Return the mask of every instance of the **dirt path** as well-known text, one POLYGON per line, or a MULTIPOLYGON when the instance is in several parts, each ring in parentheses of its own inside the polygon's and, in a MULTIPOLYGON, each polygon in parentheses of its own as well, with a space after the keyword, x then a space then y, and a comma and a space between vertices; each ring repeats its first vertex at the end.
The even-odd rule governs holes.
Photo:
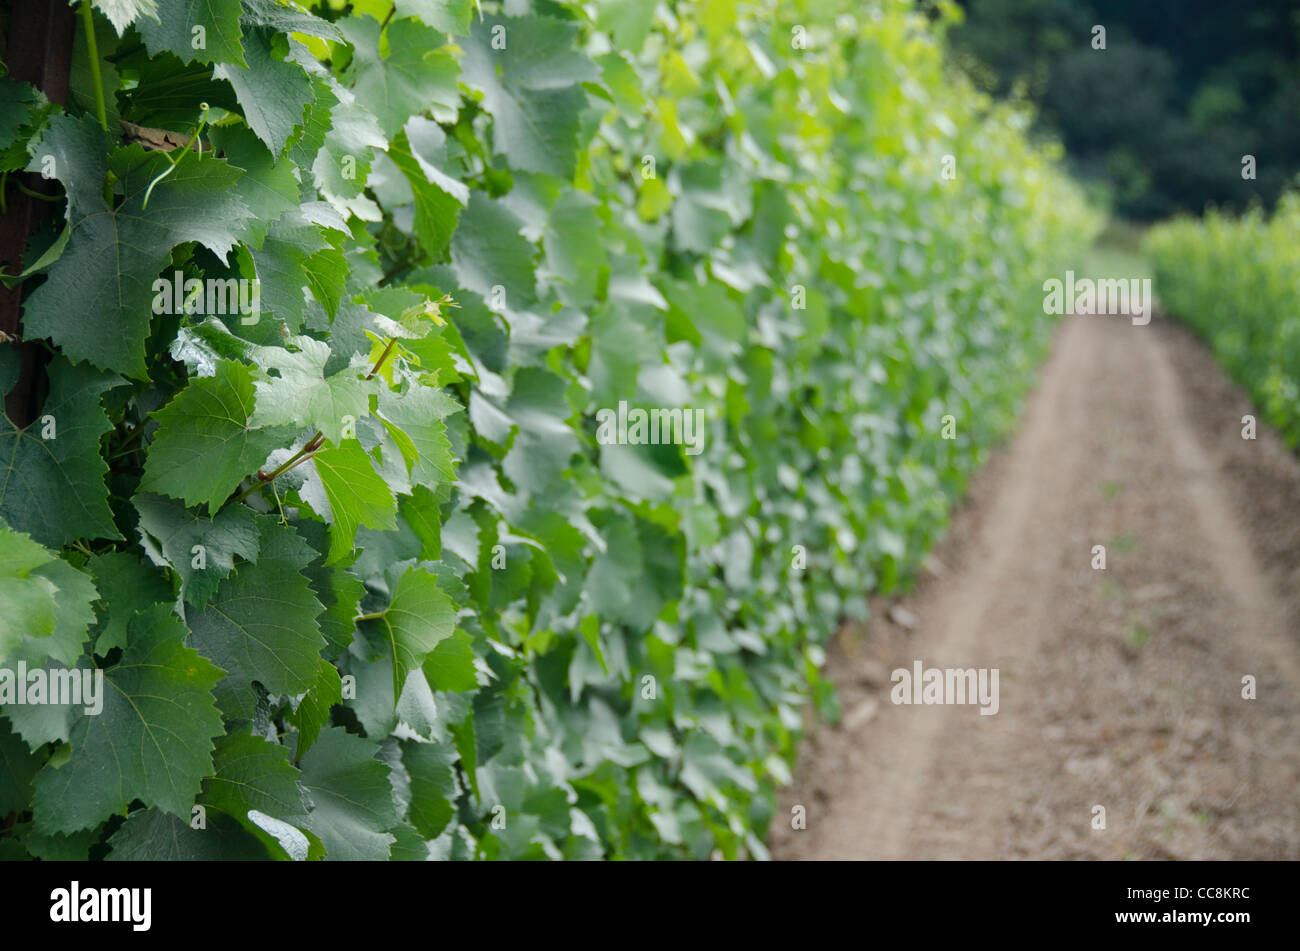
POLYGON ((1117 318, 1067 318, 1015 441, 983 469, 915 591, 899 604, 877 603, 866 630, 844 632, 830 651, 827 671, 840 688, 845 718, 811 737, 772 827, 769 844, 776 859, 1147 858, 1300 858, 1300 465, 1269 430, 1241 439, 1241 416, 1254 411, 1188 333, 1159 319, 1142 328, 1117 318), (890 672, 920 660, 926 668, 998 668, 999 711, 986 717, 973 705, 894 705, 890 672), (1092 569, 1094 544, 1106 546, 1106 570, 1092 569), (1255 677, 1256 700, 1242 699, 1242 677, 1255 677), (794 806, 804 807, 807 828, 791 829, 794 806), (1093 828, 1097 805, 1105 808, 1105 830, 1093 828))

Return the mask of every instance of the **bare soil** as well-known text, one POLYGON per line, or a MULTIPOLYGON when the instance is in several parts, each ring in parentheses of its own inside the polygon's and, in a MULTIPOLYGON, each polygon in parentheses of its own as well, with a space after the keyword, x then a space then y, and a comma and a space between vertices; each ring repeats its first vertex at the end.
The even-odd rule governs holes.
POLYGON ((868 626, 843 630, 829 651, 827 673, 839 688, 845 716, 813 731, 769 833, 776 859, 1300 859, 1300 462, 1263 423, 1255 440, 1242 439, 1242 416, 1255 411, 1196 339, 1167 319, 1136 327, 1121 318, 1066 318, 1016 438, 982 469, 914 591, 901 600, 875 602, 868 626), (892 670, 924 666, 999 669, 999 712, 987 717, 972 705, 896 705, 890 700, 892 670), (1106 569, 1092 568, 1094 544, 1106 546, 1106 569), (807 828, 792 829, 795 806, 803 806, 807 828), (1255 678, 1255 699, 1243 699, 1243 677, 1255 678), (1095 828, 1098 805, 1105 809, 1105 829, 1095 828))

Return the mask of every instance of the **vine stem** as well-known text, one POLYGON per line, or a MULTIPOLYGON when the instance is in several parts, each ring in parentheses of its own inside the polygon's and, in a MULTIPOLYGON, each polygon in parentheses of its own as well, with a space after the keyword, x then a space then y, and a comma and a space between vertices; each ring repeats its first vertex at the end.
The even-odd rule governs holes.
POLYGON ((29 188, 16 179, 15 184, 19 191, 33 198, 52 203, 64 201, 64 196, 60 195, 50 195, 39 192, 29 188))
MULTIPOLYGON (((289 471, 313 455, 321 448, 324 438, 323 433, 318 429, 301 449, 269 474, 263 475, 259 472, 255 482, 233 499, 236 504, 289 471)), ((394 348, 397 338, 390 337, 386 346, 369 373, 366 379, 371 379, 376 375, 394 348)))
POLYGON ((188 153, 195 142, 199 142, 196 154, 200 162, 202 155, 202 144, 199 138, 207 122, 210 105, 203 101, 200 105, 200 117, 195 131, 185 144, 180 150, 178 156, 173 160, 167 152, 162 153, 169 163, 169 167, 152 180, 146 190, 141 205, 142 210, 147 209, 148 201, 155 186, 175 170, 188 153))
POLYGON ((396 342, 396 338, 392 336, 366 378, 368 380, 373 378, 378 372, 382 365, 390 354, 396 342))
POLYGON ((97 43, 90 0, 81 0, 80 6, 86 38, 89 63, 93 79, 96 113, 99 122, 104 131, 109 131, 97 43))
POLYGON ((307 441, 301 449, 272 472, 264 476, 259 475, 256 481, 235 498, 234 502, 239 503, 256 491, 298 465, 320 448, 324 436, 321 432, 317 431, 312 438, 307 441))

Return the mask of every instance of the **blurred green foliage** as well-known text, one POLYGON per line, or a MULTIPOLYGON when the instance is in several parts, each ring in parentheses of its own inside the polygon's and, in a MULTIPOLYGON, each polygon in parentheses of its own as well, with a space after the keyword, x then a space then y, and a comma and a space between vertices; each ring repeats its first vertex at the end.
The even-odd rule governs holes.
POLYGON ((1292 448, 1300 447, 1300 242, 1300 193, 1290 191, 1283 196, 1271 218, 1255 207, 1239 219, 1213 210, 1201 221, 1181 217, 1150 230, 1143 245, 1155 268, 1156 292, 1166 305, 1204 336, 1230 374, 1248 389, 1267 420, 1280 430, 1292 448))

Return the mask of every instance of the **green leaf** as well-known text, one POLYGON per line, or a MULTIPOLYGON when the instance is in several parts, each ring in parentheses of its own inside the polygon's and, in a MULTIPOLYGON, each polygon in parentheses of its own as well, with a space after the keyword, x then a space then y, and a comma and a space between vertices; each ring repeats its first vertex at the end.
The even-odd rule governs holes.
POLYGON ((181 596, 190 603, 199 606, 206 603, 222 579, 234 569, 234 557, 238 556, 256 562, 259 550, 259 534, 253 510, 241 505, 226 506, 210 519, 187 509, 180 502, 142 492, 134 497, 134 504, 140 515, 138 530, 143 548, 156 565, 174 570, 181 579, 181 596))
POLYGON ((395 439, 405 458, 410 475, 416 482, 430 487, 455 480, 455 466, 451 447, 443 420, 462 409, 460 405, 442 390, 414 383, 399 396, 386 388, 380 392, 379 414, 391 431, 395 427, 406 439, 395 439))
MULTIPOLYGON (((53 590, 55 619, 52 635, 47 637, 34 636, 35 628, 28 628, 28 636, 9 654, 10 663, 24 662, 30 667, 43 666, 49 660, 65 666, 74 666, 83 653, 89 628, 96 620, 92 605, 100 597, 91 578, 62 559, 53 558, 45 564, 33 569, 27 581, 47 581, 53 590)), ((1 649, 0 659, 4 659, 1 649)))
POLYGON ((331 316, 337 310, 347 277, 346 261, 343 252, 329 240, 327 232, 308 219, 301 208, 294 208, 281 216, 270 229, 260 248, 251 253, 261 285, 261 307, 285 323, 291 331, 300 329, 307 303, 305 287, 331 316))
POLYGON ((590 240, 588 236, 601 233, 601 223, 598 201, 588 195, 575 191, 565 193, 552 209, 543 241, 548 267, 557 276, 568 284, 571 291, 568 300, 576 306, 586 306, 595 298, 601 269, 607 265, 605 249, 599 242, 590 240))
POLYGON ((410 822, 425 839, 435 839, 450 823, 455 813, 454 800, 458 792, 453 767, 457 753, 448 743, 424 743, 408 740, 401 743, 401 762, 410 775, 411 803, 408 814, 410 822))
POLYGON ((435 691, 463 692, 475 689, 478 685, 472 638, 465 631, 457 631, 451 636, 441 641, 427 656, 423 665, 423 670, 430 685, 435 691))
POLYGON ((191 827, 188 814, 183 818, 153 808, 134 812, 108 840, 111 850, 107 858, 112 861, 180 862, 205 861, 252 861, 265 860, 268 854, 262 844, 238 825, 234 819, 218 813, 211 816, 205 829, 197 830, 191 827))
POLYGON ((456 610, 449 597, 439 586, 437 577, 420 567, 407 568, 398 580, 389 604, 372 622, 380 629, 390 648, 393 660, 394 698, 399 697, 410 673, 420 667, 429 653, 442 640, 451 636, 454 631, 456 610))
POLYGON ((70 756, 60 768, 48 763, 34 780, 34 819, 41 833, 69 833, 95 825, 112 814, 124 814, 134 798, 177 816, 188 816, 202 779, 212 773, 212 738, 224 732, 211 692, 223 673, 184 644, 185 627, 162 606, 138 618, 130 631, 130 642, 119 663, 104 673, 102 711, 97 715, 82 715, 73 726, 70 756))
POLYGON ((243 21, 249 25, 267 27, 279 33, 297 32, 325 39, 342 40, 341 35, 336 27, 328 21, 306 12, 294 0, 243 0, 243 21))
POLYGON ((446 157, 446 138, 440 127, 432 121, 416 116, 410 120, 391 145, 387 154, 411 186, 414 198, 414 225, 421 244, 435 261, 444 260, 462 208, 469 202, 469 188, 445 171, 450 164, 446 157))
POLYGON ((352 643, 356 627, 355 619, 359 612, 358 605, 365 593, 364 584, 347 570, 351 559, 326 566, 325 560, 329 547, 329 531, 323 523, 304 518, 295 527, 307 539, 317 556, 302 569, 318 599, 326 608, 317 619, 328 646, 326 656, 335 657, 345 651, 352 643))
POLYGON ((49 365, 50 391, 39 417, 28 428, 19 430, 7 417, 0 426, 0 457, 8 460, 0 485, 0 517, 16 530, 30 534, 36 541, 57 548, 77 538, 121 539, 108 505, 108 490, 103 479, 109 468, 100 455, 99 442, 112 425, 100 404, 101 393, 117 384, 116 378, 56 357, 49 365))
POLYGON ((215 317, 208 317, 199 323, 181 327, 169 350, 172 358, 185 364, 191 377, 206 377, 215 375, 218 363, 223 359, 242 361, 248 358, 249 342, 232 334, 221 320, 215 317))
POLYGON ((88 115, 77 120, 56 116, 35 149, 29 168, 39 172, 46 157, 53 157, 55 174, 67 191, 71 233, 62 256, 49 267, 48 278, 25 302, 24 327, 28 339, 48 337, 73 361, 87 360, 100 367, 144 378, 144 344, 150 330, 157 274, 166 264, 175 245, 194 240, 224 259, 236 243, 246 237, 253 213, 232 188, 243 172, 220 159, 185 159, 173 168, 164 152, 146 152, 137 143, 114 151, 105 167, 105 135, 88 115), (115 208, 104 201, 103 183, 110 169, 125 197, 115 208))
POLYGON ((431 108, 437 119, 454 122, 460 98, 458 83, 459 67, 452 54, 437 49, 445 44, 445 37, 416 21, 404 18, 391 21, 387 28, 388 56, 380 58, 380 24, 367 16, 344 20, 343 32, 353 46, 356 75, 353 92, 376 116, 385 135, 391 139, 411 117, 431 108))
POLYGON ((313 177, 317 187, 337 208, 344 209, 349 205, 343 199, 359 196, 366 186, 374 148, 386 148, 387 140, 374 115, 352 92, 335 82, 327 88, 339 104, 330 111, 330 128, 312 166, 313 177))
POLYGON ((406 522, 421 540, 420 559, 434 561, 441 557, 441 499, 428 487, 416 484, 413 488, 411 495, 401 499, 399 508, 402 519, 406 522))
POLYGON ((382 530, 396 528, 396 501, 384 480, 375 470, 372 460, 358 442, 350 440, 337 447, 329 447, 319 450, 304 468, 311 471, 302 492, 313 509, 332 525, 330 550, 325 564, 332 564, 351 552, 358 527, 362 526, 382 530))
POLYGON ((333 727, 322 731, 315 745, 301 759, 302 783, 315 806, 300 823, 317 836, 327 849, 326 859, 335 860, 387 860, 395 837, 384 831, 398 822, 388 767, 374 757, 380 750, 377 744, 348 733, 341 728, 333 727))
POLYGON ((174 54, 184 62, 220 63, 225 62, 246 65, 241 47, 241 0, 154 0, 158 7, 158 20, 144 18, 136 25, 149 52, 154 55, 164 51, 174 54))
MULTIPOLYGON (((73 703, 76 697, 70 694, 66 703, 49 702, 55 697, 49 695, 45 702, 37 704, 8 704, 0 709, 34 752, 48 743, 66 743, 70 738, 74 722, 84 713, 85 703, 73 703)), ((76 659, 75 664, 44 663, 36 662, 27 664, 29 674, 36 668, 43 669, 47 678, 54 677, 64 678, 68 676, 64 671, 73 669, 93 672, 94 666, 89 657, 82 655, 76 659)), ((15 657, 8 666, 14 667, 19 661, 15 657)))
POLYGON ((160 604, 170 604, 176 599, 173 591, 162 575, 133 552, 110 552, 92 556, 85 565, 91 573, 101 597, 95 606, 99 620, 94 647, 94 653, 105 656, 115 647, 126 647, 128 626, 139 613, 160 604))
POLYGON ((487 298, 494 296, 493 288, 499 286, 506 290, 506 307, 523 310, 536 303, 536 282, 532 262, 535 252, 533 245, 521 235, 522 222, 502 203, 489 197, 481 191, 474 191, 452 242, 452 266, 461 285, 487 298))
POLYGON ((296 750, 299 757, 306 753, 316 741, 322 729, 329 725, 332 706, 342 703, 342 684, 338 670, 330 663, 323 659, 319 662, 317 680, 300 702, 298 708, 288 718, 298 729, 299 733, 296 750))
POLYGON ((366 380, 358 368, 350 367, 326 377, 324 369, 330 355, 329 345, 306 336, 292 337, 287 343, 297 348, 296 352, 278 347, 255 347, 253 353, 265 372, 275 371, 275 375, 255 382, 256 405, 248 424, 254 426, 292 425, 300 428, 314 426, 332 443, 344 442, 343 431, 348 424, 368 415, 370 394, 377 392, 381 383, 377 380, 366 380))
POLYGON ((496 153, 505 155, 513 168, 571 179, 574 173, 580 112, 586 103, 586 94, 579 84, 598 80, 598 69, 577 48, 574 38, 577 26, 549 17, 491 17, 475 22, 464 45, 463 76, 466 83, 482 91, 484 108, 493 116, 493 141, 496 153), (494 49, 493 30, 500 27, 506 48, 494 49))
POLYGON ((324 858, 324 849, 317 838, 299 827, 265 814, 257 810, 249 810, 247 825, 277 859, 286 858, 293 861, 303 861, 324 858))
POLYGON ((41 767, 41 760, 12 730, 8 721, 0 717, 0 815, 27 810, 31 796, 31 783, 41 767))
POLYGON ((188 505, 206 504, 211 512, 220 507, 244 478, 259 468, 273 450, 288 443, 300 427, 274 424, 294 420, 251 421, 255 413, 255 388, 250 368, 222 359, 211 377, 194 378, 168 405, 152 413, 160 426, 150 447, 140 490, 161 493, 182 499, 188 505))
POLYGON ((105 154, 108 150, 108 137, 96 121, 88 116, 77 119, 64 115, 52 116, 40 139, 29 146, 32 157, 26 170, 36 172, 48 172, 63 184, 67 200, 69 219, 105 209, 103 186, 106 178, 108 166, 105 154))
POLYGON ((52 581, 38 574, 33 576, 34 569, 53 560, 54 555, 25 535, 17 532, 0 523, 0 662, 23 643, 25 637, 48 639, 55 631, 57 587, 52 581))
POLYGON ((44 861, 53 862, 88 861, 90 848, 101 840, 101 832, 99 828, 83 830, 70 836, 58 835, 42 835, 36 832, 31 824, 15 827, 15 836, 21 840, 23 845, 30 854, 44 861))
POLYGON ((410 825, 402 822, 387 830, 395 836, 395 841, 390 850, 390 861, 427 861, 431 860, 430 844, 410 825))
MULTIPOLYGON (((277 162, 265 145, 245 126, 219 126, 211 130, 210 137, 213 147, 223 152, 231 165, 244 171, 233 189, 249 208, 257 210, 257 217, 249 222, 249 245, 260 248, 270 227, 287 211, 298 208, 300 187, 292 162, 277 162)), ((266 287, 261 292, 266 297, 266 287)))
POLYGON ((474 0, 396 0, 395 5, 398 12, 404 17, 415 17, 436 30, 461 36, 468 35, 475 5, 474 0))
POLYGON ((108 18, 120 36, 133 22, 143 22, 148 19, 156 19, 158 15, 157 8, 157 0, 93 0, 93 6, 108 18))
POLYGON ((502 415, 515 434, 502 468, 522 495, 526 496, 542 490, 568 467, 570 458, 579 448, 577 437, 567 420, 574 414, 566 399, 564 380, 549 371, 541 368, 527 367, 517 372, 512 393, 502 415))
POLYGON ((292 530, 271 522, 262 530, 261 551, 256 565, 243 565, 222 582, 204 611, 190 615, 193 645, 228 672, 216 691, 226 714, 251 717, 256 699, 251 684, 256 681, 272 694, 295 695, 307 691, 317 679, 321 650, 325 644, 315 617, 323 610, 299 568, 307 560, 296 553, 301 540, 292 530))
POLYGON ((278 159, 293 133, 304 124, 304 111, 316 101, 310 79, 300 66, 276 56, 274 50, 277 35, 265 27, 249 27, 243 39, 244 65, 221 64, 214 68, 213 77, 227 80, 233 88, 248 124, 278 159))
POLYGON ((16 81, 7 77, 0 79, 0 148, 7 149, 12 146, 21 144, 21 134, 26 126, 31 122, 39 104, 41 95, 35 87, 28 83, 16 81))
POLYGON ((310 805, 298 781, 298 771, 290 763, 288 749, 245 730, 218 739, 215 746, 213 775, 204 780, 201 801, 206 805, 222 811, 247 825, 249 811, 256 811, 280 819, 306 813, 310 805))

